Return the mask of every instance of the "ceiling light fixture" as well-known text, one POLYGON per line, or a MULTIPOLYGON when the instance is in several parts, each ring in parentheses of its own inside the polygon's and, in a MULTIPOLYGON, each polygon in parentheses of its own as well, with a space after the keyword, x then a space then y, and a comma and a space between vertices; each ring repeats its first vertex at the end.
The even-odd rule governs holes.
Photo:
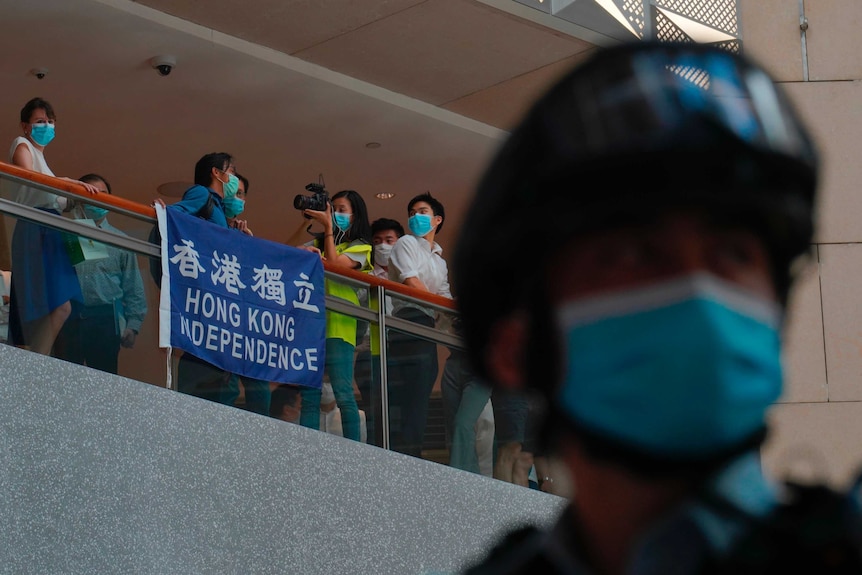
POLYGON ((375 194, 376 199, 387 200, 393 198, 397 194, 390 192, 382 192, 375 194))

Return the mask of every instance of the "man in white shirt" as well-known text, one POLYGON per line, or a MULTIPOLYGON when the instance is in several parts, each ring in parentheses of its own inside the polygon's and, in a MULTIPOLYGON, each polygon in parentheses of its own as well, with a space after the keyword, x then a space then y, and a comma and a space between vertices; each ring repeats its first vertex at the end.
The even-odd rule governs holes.
MULTIPOLYGON (((420 457, 430 395, 439 370, 436 344, 411 335, 392 332, 389 337, 389 376, 391 445, 393 450, 420 457)), ((408 224, 411 234, 400 237, 389 255, 389 280, 451 299, 447 265, 442 256, 442 249, 433 239, 442 228, 445 217, 444 206, 428 192, 413 198, 408 205, 408 224)), ((435 325, 434 312, 415 303, 395 302, 394 316, 430 327, 435 325)))

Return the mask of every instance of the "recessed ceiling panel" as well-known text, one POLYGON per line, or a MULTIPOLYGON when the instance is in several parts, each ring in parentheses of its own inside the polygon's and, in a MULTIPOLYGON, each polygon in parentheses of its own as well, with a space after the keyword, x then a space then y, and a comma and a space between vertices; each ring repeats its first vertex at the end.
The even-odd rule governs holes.
POLYGON ((299 53, 298 57, 335 70, 349 70, 352 76, 376 84, 384 85, 397 92, 439 105, 489 87, 591 48, 590 44, 549 30, 486 6, 465 0, 430 0, 415 7, 299 53))
POLYGON ((285 53, 291 54, 397 13, 425 0, 381 0, 354 2, 342 0, 245 0, 238 2, 231 0, 136 0, 140 3, 164 12, 285 53))
POLYGON ((592 54, 595 50, 589 50, 505 82, 449 103, 445 107, 451 111, 477 119, 505 130, 511 130, 523 116, 535 100, 547 89, 575 66, 592 54))

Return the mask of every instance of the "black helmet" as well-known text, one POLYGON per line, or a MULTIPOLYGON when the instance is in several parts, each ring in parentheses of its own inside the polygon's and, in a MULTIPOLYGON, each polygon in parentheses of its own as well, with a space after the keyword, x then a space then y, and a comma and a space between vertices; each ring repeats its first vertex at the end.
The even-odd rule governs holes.
MULTIPOLYGON (((770 251, 777 290, 783 300, 791 281, 791 263, 810 247, 818 160, 812 142, 786 99, 761 68, 734 54, 704 45, 640 43, 603 50, 571 72, 534 105, 523 122, 516 128, 487 171, 463 225, 455 255, 453 271, 466 341, 476 373, 491 381, 484 359, 486 342, 495 322, 518 309, 533 310, 547 306, 540 284, 546 259, 573 234, 599 226, 611 226, 629 215, 670 206, 689 206, 721 211, 760 234, 770 251)), ((546 327, 532 327, 529 345, 544 349, 542 362, 553 363, 546 327)), ((531 368, 529 376, 546 380, 525 382, 533 387, 549 385, 552 371, 531 368)))

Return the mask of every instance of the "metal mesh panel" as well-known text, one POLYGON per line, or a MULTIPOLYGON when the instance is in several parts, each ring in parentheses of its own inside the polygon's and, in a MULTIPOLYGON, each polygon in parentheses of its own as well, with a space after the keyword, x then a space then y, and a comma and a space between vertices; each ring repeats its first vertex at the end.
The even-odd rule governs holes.
POLYGON ((687 35, 683 30, 678 27, 669 19, 663 15, 660 11, 655 10, 655 29, 656 39, 663 42, 684 42, 689 43, 693 42, 692 38, 687 35))
POLYGON ((734 36, 738 36, 738 24, 736 0, 654 0, 655 5, 667 9, 734 36))
POLYGON ((741 54, 741 42, 738 40, 731 40, 733 41, 728 41, 711 44, 714 46, 723 50, 736 54, 741 54))
POLYGON ((645 28, 646 22, 644 0, 617 0, 618 6, 634 29, 640 32, 642 38, 645 28))

